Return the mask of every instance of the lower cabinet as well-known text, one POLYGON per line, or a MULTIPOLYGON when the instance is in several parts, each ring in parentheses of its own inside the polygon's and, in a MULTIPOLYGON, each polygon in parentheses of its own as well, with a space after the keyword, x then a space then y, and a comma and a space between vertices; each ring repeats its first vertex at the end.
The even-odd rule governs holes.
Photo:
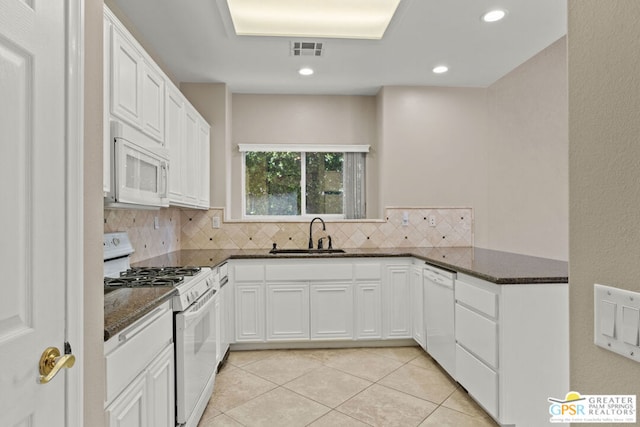
POLYGON ((385 327, 384 334, 384 338, 412 338, 412 320, 410 280, 410 272, 411 266, 407 263, 405 264, 391 264, 386 266, 386 277, 383 310, 385 316, 384 323, 385 327))
POLYGON ((283 260, 234 260, 230 262, 230 281, 234 289, 235 329, 235 343, 249 343, 303 341, 368 340, 412 338, 412 316, 410 284, 410 259, 396 258, 390 260, 378 259, 365 261, 345 259, 283 260))
POLYGON ((266 311, 267 340, 275 341, 292 340, 309 340, 309 286, 306 284, 267 284, 266 311))
POLYGON ((125 390, 112 404, 107 407, 106 412, 107 421, 106 425, 110 427, 121 427, 138 426, 143 427, 152 426, 149 422, 149 408, 147 386, 147 379, 145 375, 142 375, 128 386, 125 390))
POLYGON ((167 347, 149 367, 146 371, 133 381, 106 409, 107 423, 108 427, 126 427, 133 426, 146 427, 173 427, 175 423, 174 374, 174 364, 173 345, 167 347))
POLYGON ((311 282, 299 284, 276 284, 266 283, 266 313, 267 341, 325 340, 346 339, 353 339, 353 295, 351 283, 332 283, 311 282))
POLYGON ((353 285, 350 283, 312 283, 310 286, 310 317, 311 339, 325 340, 346 339, 353 339, 353 316, 354 312, 353 291, 353 285))
POLYGON ((564 396, 569 388, 568 284, 520 284, 498 285, 458 273, 455 284, 455 295, 456 379, 482 407, 502 425, 547 425, 549 418, 549 397, 564 396))
POLYGON ((411 265, 410 285, 412 322, 412 338, 424 349, 426 349, 425 322, 424 317, 424 310, 423 306, 424 302, 423 277, 423 269, 422 265, 411 265))
POLYGON ((264 285, 261 283, 255 283, 251 284, 244 283, 235 285, 235 314, 234 318, 235 330, 235 342, 261 342, 265 340, 264 315, 265 308, 264 285))
POLYGON ((356 283, 355 311, 356 313, 356 326, 355 339, 382 339, 382 312, 381 283, 370 283, 366 282, 364 283, 356 283))

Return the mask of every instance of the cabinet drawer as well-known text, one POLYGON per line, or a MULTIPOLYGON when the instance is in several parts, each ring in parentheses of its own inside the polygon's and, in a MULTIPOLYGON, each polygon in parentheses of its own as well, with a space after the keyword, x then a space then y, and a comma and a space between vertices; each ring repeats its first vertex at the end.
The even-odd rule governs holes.
POLYGON ((237 282, 259 282, 264 280, 264 265, 237 265, 234 269, 235 274, 234 279, 237 282))
POLYGON ((455 287, 455 298, 459 301, 493 318, 497 318, 497 295, 494 293, 476 286, 465 283, 459 280, 456 280, 455 287))
POLYGON ((456 379, 490 414, 496 418, 498 417, 498 374, 457 344, 456 349, 456 379))
POLYGON ((300 262, 295 264, 277 265, 266 265, 266 277, 268 281, 309 281, 332 280, 352 280, 352 264, 346 264, 307 263, 300 262))
POLYGON ((497 367, 497 350, 498 346, 497 327, 496 323, 456 303, 455 310, 455 328, 457 341, 491 366, 497 367))
POLYGON ((110 339, 119 342, 118 346, 106 355, 106 401, 110 403, 135 377, 139 375, 156 356, 163 349, 173 340, 173 317, 170 305, 166 303, 150 313, 116 336, 110 339))
POLYGON ((381 280, 381 267, 379 263, 370 263, 368 264, 354 264, 354 278, 357 280, 381 280))

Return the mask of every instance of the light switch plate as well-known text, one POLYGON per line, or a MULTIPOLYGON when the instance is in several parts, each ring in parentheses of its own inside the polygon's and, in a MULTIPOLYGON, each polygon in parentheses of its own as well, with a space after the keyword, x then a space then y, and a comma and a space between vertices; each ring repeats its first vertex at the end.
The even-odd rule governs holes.
POLYGON ((640 293, 597 284, 594 284, 594 341, 596 345, 617 353, 636 361, 640 362, 639 332, 640 328, 640 293))

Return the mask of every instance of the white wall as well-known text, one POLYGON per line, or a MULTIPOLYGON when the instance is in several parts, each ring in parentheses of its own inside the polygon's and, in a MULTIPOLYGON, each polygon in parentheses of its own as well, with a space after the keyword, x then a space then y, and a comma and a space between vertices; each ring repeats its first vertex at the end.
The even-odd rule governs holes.
POLYGON ((571 361, 571 389, 584 394, 637 394, 640 389, 640 364, 593 345, 593 283, 599 283, 640 292, 640 142, 640 74, 640 2, 633 0, 606 2, 599 0, 569 0, 568 32, 569 142, 570 245, 569 249, 571 361))
MULTIPOLYGON (((376 138, 376 99, 372 96, 350 96, 266 95, 232 94, 232 131, 231 160, 232 164, 231 213, 233 219, 241 218, 241 200, 240 175, 241 156, 236 144, 262 143, 267 144, 357 144, 372 145, 375 150, 376 138)), ((370 187, 369 180, 366 185, 370 187)))
POLYGON ((488 90, 488 189, 488 214, 486 218, 489 239, 486 245, 490 248, 563 260, 568 260, 568 123, 566 49, 566 38, 563 37, 492 85, 488 90))
POLYGON ((390 206, 473 207, 475 220, 475 245, 486 247, 488 242, 487 211, 487 120, 486 89, 467 88, 403 87, 385 87, 378 96, 380 136, 378 146, 379 168, 378 174, 379 202, 381 207, 390 206))
POLYGON ((84 287, 83 344, 83 391, 84 425, 99 427, 104 424, 105 376, 104 349, 104 298, 102 285, 103 275, 102 246, 103 220, 102 170, 103 142, 103 57, 102 53, 103 37, 103 2, 99 0, 84 0, 84 23, 85 27, 84 52, 84 121, 83 226, 84 253, 83 266, 84 287))

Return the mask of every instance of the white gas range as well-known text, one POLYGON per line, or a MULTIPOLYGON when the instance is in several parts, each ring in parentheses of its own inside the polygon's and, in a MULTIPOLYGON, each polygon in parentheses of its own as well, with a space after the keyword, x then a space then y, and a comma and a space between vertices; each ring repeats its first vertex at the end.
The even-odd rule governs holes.
POLYGON ((178 294, 173 298, 175 351, 176 409, 176 426, 196 427, 212 393, 220 354, 219 330, 220 308, 218 302, 219 282, 215 280, 210 268, 188 266, 130 267, 130 256, 134 251, 127 233, 106 233, 103 238, 104 250, 104 280, 105 292, 121 288, 164 286, 175 286, 178 294))

